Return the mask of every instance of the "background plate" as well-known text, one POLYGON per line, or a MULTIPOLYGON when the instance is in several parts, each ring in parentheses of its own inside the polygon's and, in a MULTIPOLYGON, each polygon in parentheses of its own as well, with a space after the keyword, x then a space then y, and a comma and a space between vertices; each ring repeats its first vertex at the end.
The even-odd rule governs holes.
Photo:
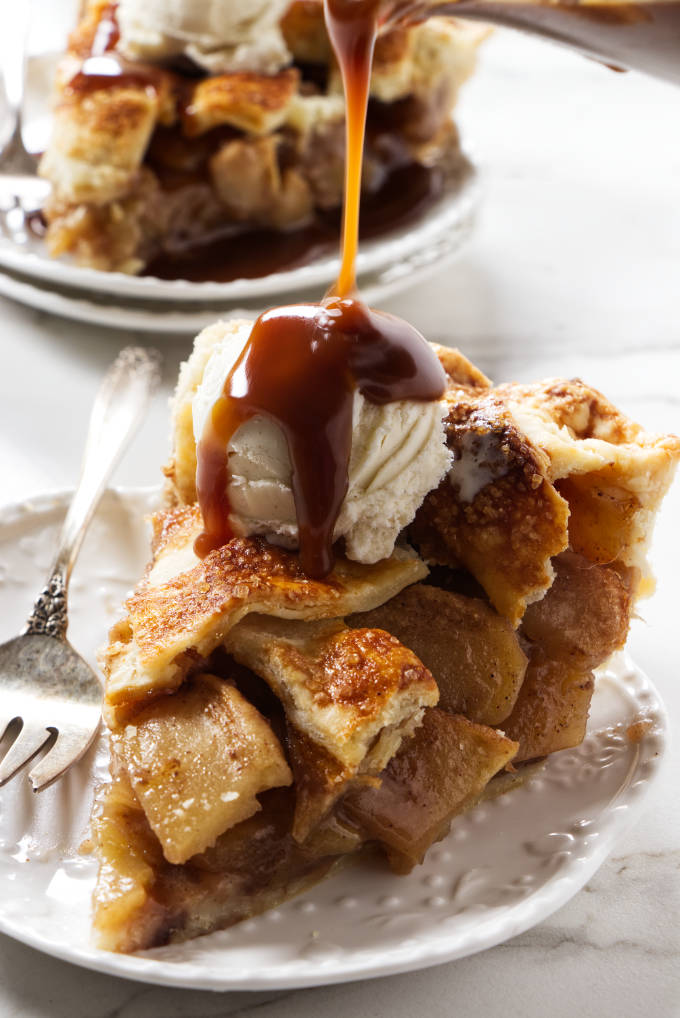
MULTIPOLYGON (((227 930, 177 946, 157 949, 133 957, 99 952, 89 944, 89 903, 95 872, 93 859, 77 854, 86 830, 93 782, 105 772, 106 754, 102 744, 59 784, 36 798, 23 778, 0 790, 0 930, 47 953, 101 971, 153 983, 219 990, 288 988, 338 982, 420 968, 472 954, 522 932, 555 911, 583 886, 633 819, 648 786, 658 770, 665 743, 665 714, 655 687, 622 655, 599 673, 587 739, 577 749, 556 754, 526 785, 457 819, 449 836, 431 849, 424 864, 407 877, 394 877, 375 864, 351 866, 280 908, 227 930), (627 727, 642 716, 648 721, 639 742, 628 738, 627 727)), ((90 660, 148 556, 144 518, 158 495, 150 490, 108 491, 83 547, 72 585, 70 638, 90 660)), ((5 509, 0 526, 0 639, 16 633, 44 579, 67 495, 45 496, 5 509)))
MULTIPOLYGON (((272 294, 269 302, 263 297, 252 296, 247 306, 241 301, 224 301, 144 300, 112 297, 105 291, 85 290, 57 285, 14 271, 2 270, 2 238, 0 238, 0 294, 43 311, 91 324, 136 330, 163 335, 195 333, 218 320, 239 317, 255 318, 272 303, 287 304, 303 300, 317 301, 325 290, 322 286, 272 294)), ((430 237, 427 243, 377 272, 369 272, 358 276, 358 284, 363 300, 376 307, 391 296, 400 293, 406 286, 413 287, 455 257, 474 225, 478 189, 474 177, 470 177, 464 191, 456 196, 448 214, 442 214, 438 224, 438 233, 430 237)), ((108 280, 110 274, 97 273, 100 286, 108 280)))
MULTIPOLYGON (((208 314, 246 303, 255 310, 266 306, 276 299, 279 304, 294 298, 315 300, 335 280, 339 267, 339 256, 325 257, 307 265, 254 279, 241 279, 224 283, 169 280, 98 271, 76 265, 69 257, 50 259, 41 240, 29 234, 19 243, 0 235, 0 268, 5 272, 0 292, 44 309, 91 321, 102 321, 102 309, 98 318, 86 316, 87 297, 111 305, 121 302, 137 315, 136 325, 130 314, 126 323, 122 316, 119 323, 138 328, 151 328, 153 305, 195 315, 190 328, 200 328, 199 316, 208 304, 208 314), (42 297, 34 290, 46 291, 42 297)), ((357 275, 361 286, 398 284, 415 270, 441 263, 442 257, 456 252, 470 231, 479 196, 475 170, 464 155, 439 199, 409 226, 361 243, 357 263, 357 275)), ((32 150, 42 151, 47 143, 50 127, 49 98, 56 60, 55 54, 45 54, 29 60, 25 133, 32 150)))

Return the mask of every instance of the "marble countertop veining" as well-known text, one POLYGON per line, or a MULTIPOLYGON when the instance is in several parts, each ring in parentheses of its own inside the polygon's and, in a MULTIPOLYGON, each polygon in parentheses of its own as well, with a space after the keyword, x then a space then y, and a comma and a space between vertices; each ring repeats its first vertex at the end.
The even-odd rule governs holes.
MULTIPOLYGON (((500 32, 486 45, 477 76, 463 94, 460 116, 463 133, 485 177, 485 200, 476 234, 456 262, 387 304, 389 309, 414 321, 429 338, 460 347, 495 379, 579 374, 652 430, 680 430, 680 90, 634 75, 615 75, 596 64, 547 45, 500 32)), ((665 771, 650 795, 646 814, 581 893, 551 918, 525 934, 480 955, 428 970, 376 981, 293 992, 222 995, 148 987, 77 969, 0 936, 0 1018, 205 1018, 209 1016, 409 1018, 425 1009, 432 1018, 483 1018, 501 1013, 506 1018, 677 1018, 680 1014, 680 811, 677 790, 680 750, 676 737, 665 771)), ((1 300, 3 370, 0 374, 0 504, 75 481, 89 405, 101 374, 130 335, 56 319, 1 300)), ((674 485, 659 522, 653 556, 659 583, 656 598, 640 607, 645 621, 634 622, 629 648, 665 697, 673 727, 680 721, 676 613, 680 598, 680 485, 674 485)), ((166 451, 167 401, 158 398, 134 448, 117 470, 118 484, 153 483, 166 451)), ((165 352, 164 395, 168 397, 188 340, 160 339, 165 352)))

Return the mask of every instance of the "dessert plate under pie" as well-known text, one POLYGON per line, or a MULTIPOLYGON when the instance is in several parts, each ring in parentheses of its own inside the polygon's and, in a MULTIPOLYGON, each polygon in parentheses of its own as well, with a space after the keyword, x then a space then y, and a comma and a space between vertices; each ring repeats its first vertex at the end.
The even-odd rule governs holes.
MULTIPOLYGON (((87 833, 92 786, 106 774, 107 754, 102 743, 83 766, 36 800, 26 782, 16 781, 0 792, 0 931, 48 953, 94 969, 154 983, 209 989, 269 989, 337 982, 416 969, 461 957, 497 944, 539 922, 571 898, 599 866, 633 818, 661 763, 666 737, 664 708, 653 685, 624 655, 618 655, 599 672, 586 739, 578 748, 554 754, 526 784, 457 818, 448 837, 428 851, 424 864, 399 878, 365 861, 349 865, 301 896, 272 911, 224 931, 181 944, 129 956, 99 951, 91 946, 90 897, 96 874, 95 859, 78 851, 87 833)), ((81 554, 72 585, 72 638, 90 659, 146 561, 148 536, 143 518, 157 504, 157 492, 140 489, 107 493, 81 554)), ((46 495, 4 510, 0 534, 0 603, 3 631, 12 632, 22 622, 69 497, 46 495)))

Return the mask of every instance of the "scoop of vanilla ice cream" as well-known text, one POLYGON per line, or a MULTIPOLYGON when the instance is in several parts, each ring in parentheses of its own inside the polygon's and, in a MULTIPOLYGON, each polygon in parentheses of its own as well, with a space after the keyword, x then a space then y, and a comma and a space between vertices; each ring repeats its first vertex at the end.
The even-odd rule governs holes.
MULTIPOLYGON (((368 564, 390 556, 399 532, 412 521, 426 494, 437 486, 451 465, 451 454, 446 444, 443 420, 447 408, 441 400, 428 403, 404 400, 382 405, 373 404, 356 391, 354 396, 352 445, 349 468, 349 487, 334 530, 334 540, 344 536, 347 557, 368 564)), ((292 470, 286 440, 280 428, 272 420, 257 416, 239 427, 229 446, 231 524, 235 533, 243 535, 261 534, 280 546, 297 547, 298 531, 291 481, 292 470)), ((194 437, 198 445, 229 373, 247 341, 251 327, 245 322, 239 329, 227 331, 213 346, 192 403, 194 437)))
POLYGON ((210 73, 218 73, 243 70, 272 74, 290 62, 290 55, 279 27, 279 22, 290 0, 197 0, 118 0, 117 17, 120 33, 119 49, 131 59, 156 62, 184 54, 210 73))

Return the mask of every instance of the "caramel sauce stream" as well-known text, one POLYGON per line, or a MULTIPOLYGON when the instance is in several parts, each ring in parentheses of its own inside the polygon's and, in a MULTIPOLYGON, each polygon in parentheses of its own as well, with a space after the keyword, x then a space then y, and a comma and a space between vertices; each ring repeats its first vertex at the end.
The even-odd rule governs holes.
POLYGON ((274 421, 285 434, 292 468, 292 486, 299 532, 300 556, 303 569, 310 577, 325 577, 333 567, 333 532, 347 490, 352 438, 352 409, 355 390, 377 405, 403 399, 430 401, 442 397, 446 379, 438 360, 422 336, 403 320, 369 309, 355 296, 363 144, 373 50, 377 32, 379 0, 325 0, 326 24, 341 67, 346 94, 347 145, 341 269, 335 288, 321 303, 278 308, 263 313, 254 324, 249 340, 229 375, 197 448, 197 491, 205 528, 195 543, 196 554, 204 556, 233 537, 230 523, 228 446, 239 426, 257 415, 274 421))
POLYGON ((378 11, 382 0, 324 0, 325 15, 327 30, 341 69, 346 105, 346 130, 345 187, 341 251, 341 265, 335 289, 339 297, 346 297, 356 290, 356 259, 358 251, 360 201, 364 141, 373 54, 378 27, 378 11))

